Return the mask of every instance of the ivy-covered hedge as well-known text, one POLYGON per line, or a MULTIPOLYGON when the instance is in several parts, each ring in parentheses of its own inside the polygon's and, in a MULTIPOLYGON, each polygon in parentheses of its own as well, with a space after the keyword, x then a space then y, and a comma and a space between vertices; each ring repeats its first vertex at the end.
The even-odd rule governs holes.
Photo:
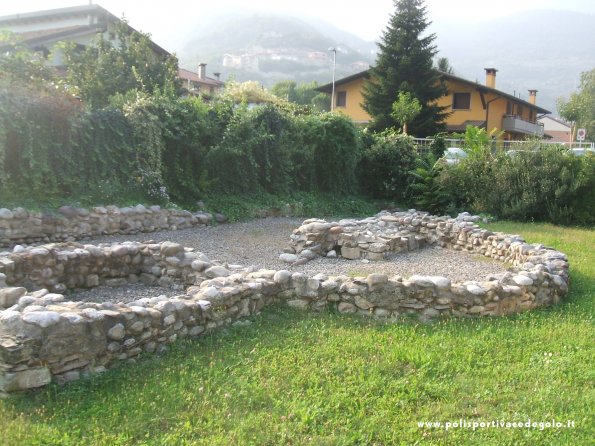
POLYGON ((191 205, 208 192, 223 193, 266 193, 282 194, 310 191, 353 193, 357 191, 356 169, 360 154, 359 131, 348 118, 329 114, 305 114, 298 108, 267 105, 250 108, 223 100, 207 104, 198 99, 174 99, 163 96, 122 97, 118 107, 87 110, 76 100, 59 93, 40 93, 23 88, 7 88, 0 91, 0 199, 17 196, 41 201, 57 197, 91 197, 89 201, 108 202, 118 194, 124 194, 132 199, 156 202, 172 201, 184 205, 191 205))

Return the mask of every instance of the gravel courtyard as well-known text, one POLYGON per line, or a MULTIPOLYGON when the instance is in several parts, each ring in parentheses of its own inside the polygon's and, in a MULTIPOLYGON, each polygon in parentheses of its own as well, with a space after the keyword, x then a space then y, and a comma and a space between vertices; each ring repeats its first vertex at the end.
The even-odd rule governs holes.
POLYGON ((369 262, 353 260, 318 258, 303 265, 293 266, 279 260, 279 256, 289 245, 289 237, 294 229, 300 226, 304 218, 266 218, 252 221, 199 228, 121 236, 113 236, 96 238, 89 242, 94 244, 130 241, 173 241, 204 253, 212 260, 216 260, 230 264, 277 270, 283 269, 313 275, 320 273, 331 275, 365 276, 374 272, 384 273, 390 276, 396 275, 406 277, 416 274, 423 275, 438 275, 447 277, 454 281, 483 280, 488 274, 504 272, 506 268, 502 263, 481 256, 432 247, 406 253, 394 254, 384 261, 369 262))

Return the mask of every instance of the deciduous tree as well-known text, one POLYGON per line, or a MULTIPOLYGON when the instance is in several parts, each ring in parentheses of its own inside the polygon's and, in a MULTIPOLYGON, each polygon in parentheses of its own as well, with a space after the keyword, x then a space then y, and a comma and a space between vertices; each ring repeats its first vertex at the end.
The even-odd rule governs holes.
POLYGON ((63 44, 62 48, 67 69, 67 83, 87 104, 95 108, 103 107, 109 104, 110 97, 134 90, 154 95, 157 91, 167 94, 176 95, 181 91, 177 78, 178 62, 176 56, 159 54, 154 48, 149 36, 130 29, 124 21, 116 25, 115 34, 115 43, 108 41, 100 34, 94 44, 88 46, 81 52, 74 44, 63 44))
POLYGON ((558 105, 559 112, 562 117, 574 123, 577 128, 585 128, 587 133, 586 139, 590 141, 595 141, 595 68, 590 71, 582 73, 579 91, 571 95, 568 101, 559 100, 558 105))

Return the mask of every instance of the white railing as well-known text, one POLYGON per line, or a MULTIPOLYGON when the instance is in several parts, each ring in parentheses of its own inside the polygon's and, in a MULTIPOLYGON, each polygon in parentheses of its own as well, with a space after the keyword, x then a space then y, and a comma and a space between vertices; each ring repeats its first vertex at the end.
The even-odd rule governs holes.
MULTIPOLYGON (((564 143, 541 140, 514 140, 510 141, 498 140, 494 140, 492 143, 496 149, 505 150, 515 149, 520 150, 537 150, 549 146, 563 146, 569 149, 586 149, 595 150, 595 143, 591 142, 568 142, 564 143)), ((432 138, 413 138, 419 153, 428 153, 430 148, 434 141, 432 138)), ((457 139, 451 138, 449 139, 444 139, 445 144, 445 148, 454 147, 464 148, 465 143, 464 139, 457 139)))

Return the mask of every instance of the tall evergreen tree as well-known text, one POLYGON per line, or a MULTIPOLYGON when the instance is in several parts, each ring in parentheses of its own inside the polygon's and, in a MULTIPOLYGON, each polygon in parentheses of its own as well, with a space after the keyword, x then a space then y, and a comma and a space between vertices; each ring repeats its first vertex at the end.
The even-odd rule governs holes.
POLYGON ((422 111, 408 124, 409 134, 420 137, 432 135, 444 130, 444 120, 448 114, 443 107, 438 106, 435 101, 447 92, 440 80, 440 75, 433 67, 433 57, 438 53, 434 44, 435 34, 422 36, 431 22, 426 21, 426 9, 422 0, 395 0, 395 12, 390 18, 389 24, 379 44, 379 54, 376 65, 370 71, 370 78, 364 90, 364 109, 373 117, 372 128, 376 130, 382 130, 399 125, 391 114, 392 106, 400 92, 408 92, 422 103, 422 111))

